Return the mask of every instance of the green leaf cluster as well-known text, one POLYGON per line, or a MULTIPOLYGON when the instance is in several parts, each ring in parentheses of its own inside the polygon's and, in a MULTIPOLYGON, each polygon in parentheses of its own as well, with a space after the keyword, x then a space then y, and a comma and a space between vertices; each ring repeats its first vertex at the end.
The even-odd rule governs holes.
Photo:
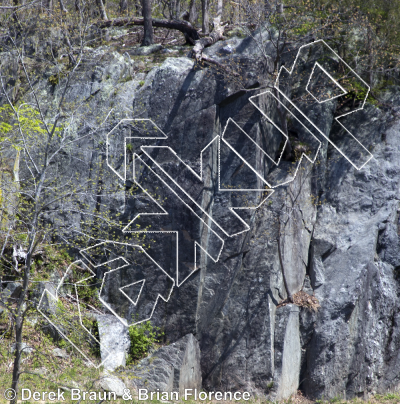
POLYGON ((65 269, 73 260, 65 249, 58 249, 54 246, 50 245, 42 245, 39 253, 35 255, 31 266, 31 272, 34 277, 33 281, 34 280, 40 280, 49 279, 52 273, 56 270, 63 272, 65 271, 65 269))
POLYGON ((155 345, 160 339, 164 334, 160 328, 152 325, 151 321, 146 321, 136 325, 132 325, 129 327, 130 347, 127 363, 127 365, 131 364, 140 359, 144 357, 148 353, 149 349, 155 345))

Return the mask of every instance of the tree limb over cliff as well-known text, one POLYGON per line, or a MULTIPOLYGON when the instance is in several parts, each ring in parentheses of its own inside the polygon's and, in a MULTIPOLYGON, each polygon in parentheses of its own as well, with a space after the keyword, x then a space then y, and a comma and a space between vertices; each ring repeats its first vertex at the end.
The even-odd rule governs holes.
MULTIPOLYGON (((191 56, 199 62, 204 61, 215 65, 226 70, 226 68, 213 59, 203 54, 203 50, 219 41, 224 39, 223 32, 224 34, 225 24, 221 24, 221 19, 218 15, 213 21, 214 28, 210 35, 201 38, 199 33, 189 22, 182 20, 151 19, 153 27, 158 27, 178 30, 183 33, 187 42, 193 45, 191 56)), ((114 26, 144 26, 144 18, 117 18, 117 19, 100 22, 97 26, 100 28, 106 28, 114 26)))
POLYGON ((201 60, 203 56, 202 53, 205 48, 210 46, 214 44, 218 41, 224 39, 223 35, 224 31, 225 25, 221 25, 220 16, 214 18, 214 28, 212 32, 209 36, 199 39, 195 41, 193 50, 192 51, 192 55, 197 61, 201 60))
MULTIPOLYGON (((202 53, 205 48, 215 44, 217 41, 225 39, 223 35, 226 24, 221 24, 221 19, 219 15, 213 21, 214 28, 210 35, 201 38, 199 33, 189 22, 182 20, 178 20, 152 19, 152 24, 154 27, 158 27, 178 30, 184 34, 186 41, 194 46, 192 50, 191 57, 195 59, 199 62, 204 61, 216 65, 225 70, 227 69, 218 62, 202 53)), ((98 24, 98 28, 106 28, 114 26, 144 26, 144 18, 118 18, 113 20, 103 21, 98 24)))
MULTIPOLYGON (((172 20, 158 19, 152 18, 152 26, 155 27, 173 29, 177 30, 183 33, 187 41, 192 44, 196 41, 200 39, 199 33, 189 22, 181 20, 172 20)), ((107 28, 113 26, 144 26, 144 18, 118 18, 113 20, 103 21, 98 24, 98 28, 107 28)))

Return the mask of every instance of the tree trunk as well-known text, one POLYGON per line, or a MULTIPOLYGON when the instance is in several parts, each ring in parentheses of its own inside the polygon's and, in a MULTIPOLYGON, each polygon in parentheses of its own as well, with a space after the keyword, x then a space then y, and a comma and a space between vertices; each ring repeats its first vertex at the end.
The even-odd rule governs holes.
POLYGON ((60 9, 61 11, 66 13, 68 12, 63 2, 63 0, 59 0, 60 9))
MULTIPOLYGON (((18 387, 20 374, 21 354, 22 333, 23 325, 23 320, 22 316, 18 316, 15 320, 15 344, 16 342, 15 350, 15 357, 14 361, 12 379, 12 383, 11 387, 14 391, 18 392, 18 387)), ((17 404, 17 398, 10 401, 10 404, 17 404)))
POLYGON ((217 5, 217 11, 216 16, 222 18, 223 4, 223 0, 218 0, 217 5))
POLYGON ((69 59, 69 62, 70 66, 74 66, 76 63, 75 57, 73 55, 73 48, 70 41, 68 34, 66 31, 63 31, 65 41, 69 49, 68 55, 69 59))
POLYGON ((44 0, 42 3, 42 10, 48 12, 51 10, 52 10, 53 3, 52 0, 44 0))
MULTIPOLYGON (((18 22, 17 11, 18 10, 14 10, 12 16, 13 16, 13 20, 16 22, 18 22)), ((13 0, 13 5, 14 7, 18 7, 19 3, 19 1, 17 0, 13 0)))
POLYGON ((121 13, 123 13, 127 11, 128 5, 127 0, 120 0, 119 7, 120 14, 121 13))
POLYGON ((180 14, 180 0, 176 0, 175 3, 175 14, 174 19, 178 19, 180 14))
POLYGON ((153 34, 151 10, 151 0, 143 0, 142 3, 143 17, 144 35, 143 40, 141 46, 148 46, 153 44, 153 34))
MULTIPOLYGON (((23 326, 26 311, 24 307, 25 300, 27 296, 29 285, 32 257, 35 248, 36 230, 35 232, 37 217, 35 214, 34 224, 29 242, 29 246, 25 262, 25 266, 24 268, 22 289, 17 301, 17 306, 13 315, 15 324, 15 355, 12 378, 12 383, 11 388, 18 393, 18 386, 20 374, 21 356, 21 349, 23 326)), ((17 396, 9 403, 16 404, 17 402, 17 396)))
POLYGON ((209 0, 202 0, 202 32, 206 35, 210 34, 209 33, 209 0))
POLYGON ((106 20, 108 20, 104 4, 102 0, 96 0, 96 2, 98 6, 100 14, 101 19, 106 20))
POLYGON ((195 0, 191 0, 190 2, 189 11, 189 22, 194 25, 194 24, 197 20, 198 17, 195 2, 195 0))
POLYGON ((135 0, 135 5, 136 15, 141 15, 141 16, 143 15, 142 6, 142 2, 139 0, 135 0))
POLYGON ((175 19, 178 17, 176 16, 175 15, 175 0, 170 0, 168 5, 169 9, 169 18, 171 19, 175 19))
POLYGON ((372 27, 368 26, 367 31, 368 31, 367 36, 367 49, 369 56, 369 68, 369 85, 372 89, 374 82, 374 75, 373 71, 374 65, 374 58, 373 45, 373 41, 371 28, 372 27))
POLYGON ((271 4, 270 0, 266 0, 264 3, 264 7, 265 13, 267 17, 271 15, 272 14, 273 8, 271 4))

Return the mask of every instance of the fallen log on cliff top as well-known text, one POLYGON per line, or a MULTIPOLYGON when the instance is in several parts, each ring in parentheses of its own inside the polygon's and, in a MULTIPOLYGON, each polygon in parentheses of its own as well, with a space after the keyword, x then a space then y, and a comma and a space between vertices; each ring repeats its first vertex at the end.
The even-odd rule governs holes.
POLYGON ((220 20, 220 16, 213 19, 214 28, 212 32, 209 36, 204 37, 194 42, 194 46, 191 53, 191 57, 195 59, 199 63, 202 61, 204 61, 217 66, 224 72, 239 78, 239 74, 228 67, 208 56, 203 54, 203 50, 219 41, 225 39, 223 35, 224 34, 224 30, 227 24, 221 24, 220 20))
POLYGON ((214 44, 218 41, 224 39, 223 32, 224 34, 225 25, 221 25, 220 18, 219 16, 213 19, 214 28, 210 35, 197 40, 194 42, 194 46, 192 52, 192 56, 199 62, 202 58, 205 60, 210 61, 210 58, 204 58, 202 53, 205 48, 210 46, 214 44))
MULTIPOLYGON (((189 22, 182 20, 174 20, 152 19, 152 26, 178 30, 184 34, 186 41, 194 46, 192 50, 191 57, 195 59, 198 62, 204 61, 216 65, 224 70, 229 70, 219 62, 206 55, 203 55, 203 50, 219 41, 224 39, 224 30, 227 24, 221 24, 221 17, 217 16, 213 21, 213 30, 209 36, 205 36, 201 38, 199 33, 189 22)), ((144 18, 128 18, 117 18, 113 20, 102 21, 97 24, 98 28, 106 28, 114 26, 144 26, 144 18)), ((231 71, 235 76, 237 73, 231 71)))
MULTIPOLYGON (((172 20, 158 19, 152 18, 152 26, 155 27, 173 29, 177 30, 183 33, 188 43, 194 44, 195 41, 200 39, 200 36, 198 32, 189 22, 181 20, 172 20)), ((144 26, 144 18, 117 18, 113 20, 102 21, 96 25, 100 28, 106 28, 114 26, 144 26)))

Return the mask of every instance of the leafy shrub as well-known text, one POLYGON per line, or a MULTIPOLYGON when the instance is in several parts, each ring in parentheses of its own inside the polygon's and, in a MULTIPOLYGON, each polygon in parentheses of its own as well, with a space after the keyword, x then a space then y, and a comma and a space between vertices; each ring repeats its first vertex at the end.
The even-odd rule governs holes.
POLYGON ((157 343, 164 334, 159 327, 153 326, 150 321, 148 321, 135 325, 129 326, 129 335, 131 344, 127 362, 127 365, 131 364, 140 359, 144 357, 148 353, 149 349, 157 343))
POLYGON ((101 356, 100 344, 97 342, 101 340, 100 339, 98 324, 97 320, 91 321, 87 319, 86 318, 87 324, 83 324, 91 331, 91 333, 95 339, 91 338, 88 340, 91 354, 95 356, 96 358, 100 358, 101 356))
POLYGON ((59 76, 55 74, 53 75, 51 75, 48 79, 49 83, 54 86, 58 85, 59 83, 59 76))

